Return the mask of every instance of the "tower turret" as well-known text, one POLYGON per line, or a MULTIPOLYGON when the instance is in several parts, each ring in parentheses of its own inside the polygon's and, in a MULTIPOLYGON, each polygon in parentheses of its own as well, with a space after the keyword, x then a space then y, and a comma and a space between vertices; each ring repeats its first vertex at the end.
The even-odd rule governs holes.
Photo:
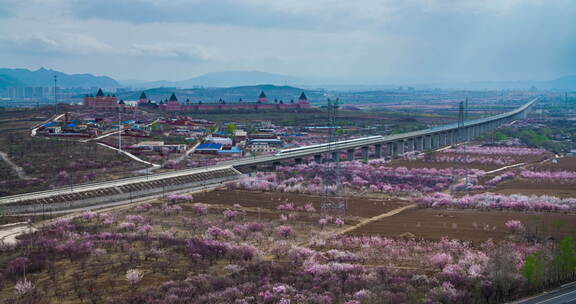
POLYGON ((147 104, 149 100, 148 99, 144 91, 143 90, 139 98, 138 104, 147 104))
POLYGON ((302 92, 298 100, 298 104, 303 105, 309 105, 309 103, 307 97, 304 92, 302 92))
POLYGON ((263 103, 269 102, 268 101, 268 99, 265 93, 263 92, 265 91, 261 91, 261 92, 258 98, 258 102, 263 103))

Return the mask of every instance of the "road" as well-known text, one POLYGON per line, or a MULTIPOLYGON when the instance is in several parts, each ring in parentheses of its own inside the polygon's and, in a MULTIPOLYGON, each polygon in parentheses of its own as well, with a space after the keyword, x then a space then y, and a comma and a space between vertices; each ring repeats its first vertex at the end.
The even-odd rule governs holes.
POLYGON ((2 160, 8 164, 16 174, 17 174, 18 178, 25 180, 32 180, 33 178, 26 175, 26 174, 23 168, 15 164, 9 157, 7 153, 0 151, 0 160, 2 160))
POLYGON ((576 282, 565 284, 559 289, 553 291, 547 292, 539 296, 534 297, 529 299, 514 302, 514 304, 576 304, 576 282))
POLYGON ((37 129, 46 124, 52 121, 60 119, 61 117, 65 115, 66 114, 61 114, 54 117, 52 117, 42 123, 35 126, 31 129, 31 136, 36 136, 37 132, 37 129))
POLYGON ((125 150, 121 150, 121 151, 117 148, 114 147, 107 144, 98 142, 97 144, 104 147, 114 150, 120 153, 122 153, 135 160, 142 163, 153 166, 150 168, 150 172, 151 171, 155 170, 160 167, 160 165, 158 164, 151 163, 147 161, 141 159, 136 156, 125 150))
MULTIPOLYGON (((123 125, 119 130, 111 131, 107 133, 105 133, 97 137, 83 140, 79 141, 84 143, 92 141, 99 140, 106 137, 116 134, 122 131, 124 131, 126 130, 123 125)), ((147 127, 153 124, 159 120, 160 119, 156 119, 156 120, 144 125, 144 127, 147 127)))
POLYGON ((21 234, 36 231, 36 228, 32 227, 26 222, 21 222, 17 223, 0 226, 0 244, 4 244, 11 245, 16 243, 17 241, 16 237, 21 234))

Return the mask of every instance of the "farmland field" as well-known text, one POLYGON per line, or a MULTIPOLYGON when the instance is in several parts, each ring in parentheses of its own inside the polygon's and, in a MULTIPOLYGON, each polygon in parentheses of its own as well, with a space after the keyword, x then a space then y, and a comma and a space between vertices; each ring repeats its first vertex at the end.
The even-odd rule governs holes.
POLYGON ((521 212, 482 211, 474 210, 446 210, 424 209, 410 209, 396 215, 373 222, 349 233, 351 235, 377 235, 385 237, 399 237, 408 233, 414 237, 432 240, 438 240, 444 237, 452 239, 468 240, 478 242, 486 241, 490 239, 498 241, 511 237, 504 223, 510 220, 519 220, 527 225, 533 225, 540 228, 543 233, 557 238, 572 235, 576 228, 576 214, 525 213, 521 212))

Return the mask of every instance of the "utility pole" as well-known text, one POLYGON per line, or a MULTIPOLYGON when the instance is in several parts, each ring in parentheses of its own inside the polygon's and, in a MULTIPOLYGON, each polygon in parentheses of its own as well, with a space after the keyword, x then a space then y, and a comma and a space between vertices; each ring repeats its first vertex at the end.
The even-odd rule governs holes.
POLYGON ((467 99, 463 102, 459 102, 459 115, 457 132, 458 136, 458 141, 462 143, 457 146, 454 152, 454 166, 452 170, 452 179, 454 184, 458 180, 458 176, 456 172, 456 168, 460 166, 460 160, 462 160, 464 170, 464 174, 465 190, 467 190, 469 181, 468 176, 468 172, 466 144, 467 139, 468 135, 465 126, 465 119, 467 116, 467 99), (462 157, 459 156, 462 155, 462 157))
POLYGON ((323 173, 323 183, 324 188, 323 199, 321 205, 321 213, 323 216, 329 213, 334 213, 339 216, 344 217, 346 213, 347 206, 347 202, 340 178, 340 151, 333 151, 334 143, 338 141, 337 119, 337 111, 339 107, 339 98, 332 102, 329 98, 327 107, 328 113, 328 132, 329 132, 326 157, 336 163, 332 166, 328 163, 324 164, 323 173), (336 156, 334 160, 331 156, 336 156), (334 194, 330 193, 333 191, 335 192, 334 194))
POLYGON ((122 143, 121 136, 122 132, 121 115, 121 111, 119 106, 118 109, 118 126, 119 130, 118 135, 118 139, 119 153, 122 153, 122 143))
POLYGON ((54 101, 56 109, 56 114, 58 114, 58 108, 57 91, 57 80, 58 76, 56 75, 54 75, 54 101))

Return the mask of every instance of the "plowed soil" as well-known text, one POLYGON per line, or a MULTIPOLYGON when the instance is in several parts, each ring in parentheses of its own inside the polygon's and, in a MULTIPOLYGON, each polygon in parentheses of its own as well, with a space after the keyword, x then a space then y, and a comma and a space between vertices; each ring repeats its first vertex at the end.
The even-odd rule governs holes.
POLYGON ((563 183, 538 180, 518 179, 508 181, 498 185, 488 190, 491 192, 508 195, 512 194, 533 195, 548 195, 563 198, 569 198, 576 197, 576 181, 563 183))
MULTIPOLYGON (((410 169, 415 168, 433 168, 440 169, 453 168, 457 168, 464 169, 464 163, 444 162, 429 162, 421 160, 410 161, 406 160, 394 160, 389 166, 396 167, 405 167, 410 169)), ((495 165, 486 165, 475 163, 468 163, 468 169, 477 169, 485 171, 489 171, 497 169, 503 166, 495 165)))
POLYGON ((563 157, 565 158, 561 158, 557 159, 557 163, 553 164, 551 161, 547 161, 537 165, 535 165, 533 169, 537 171, 576 171, 576 157, 563 157))
MULTIPOLYGON (((545 195, 558 196, 556 197, 565 198, 576 197, 576 180, 550 180, 528 179, 517 177, 516 179, 502 183, 491 189, 489 191, 502 194, 545 195)), ((527 167, 531 170, 538 171, 576 171, 576 157, 565 157, 557 160, 557 164, 553 164, 549 161, 544 162, 527 167)))
MULTIPOLYGON (((450 168, 464 168, 464 163, 448 162, 436 162, 420 160, 411 161, 405 160, 394 160, 390 165, 394 167, 421 168, 435 168, 439 169, 450 168)), ((504 157, 508 157, 514 159, 516 163, 530 163, 543 161, 553 155, 550 153, 545 153, 541 155, 525 155, 521 156, 507 155, 501 155, 504 157)), ((506 165, 483 164, 470 162, 472 163, 468 163, 468 168, 479 169, 485 171, 491 171, 502 167, 506 165)), ((452 155, 454 154, 438 152, 437 155, 452 155)), ((476 155, 483 157, 491 157, 488 155, 476 155)), ((474 157, 475 154, 468 154, 474 157)), ((574 164, 575 169, 576 171, 576 164, 574 164)), ((568 168, 563 170, 569 170, 568 168)))
POLYGON ((504 212, 496 211, 462 210, 414 209, 409 209, 399 214, 376 221, 348 233, 352 235, 378 235, 388 237, 398 237, 404 235, 412 235, 417 238, 437 240, 443 237, 474 241, 485 241, 491 238, 495 240, 503 240, 512 236, 505 227, 505 222, 512 219, 519 220, 532 229, 544 232, 547 236, 559 237, 567 235, 573 235, 576 230, 576 214, 504 212))
MULTIPOLYGON (((293 203, 297 206, 309 203, 312 203, 319 212, 323 197, 319 195, 312 195, 288 193, 265 192, 236 190, 220 190, 210 192, 194 195, 194 201, 207 204, 213 204, 230 205, 239 204, 243 207, 258 207, 273 210, 280 204, 289 203, 293 203)), ((348 197, 348 205, 347 216, 354 216, 364 218, 372 217, 395 209, 406 205, 410 203, 409 201, 404 201, 397 198, 375 197, 348 197)))

